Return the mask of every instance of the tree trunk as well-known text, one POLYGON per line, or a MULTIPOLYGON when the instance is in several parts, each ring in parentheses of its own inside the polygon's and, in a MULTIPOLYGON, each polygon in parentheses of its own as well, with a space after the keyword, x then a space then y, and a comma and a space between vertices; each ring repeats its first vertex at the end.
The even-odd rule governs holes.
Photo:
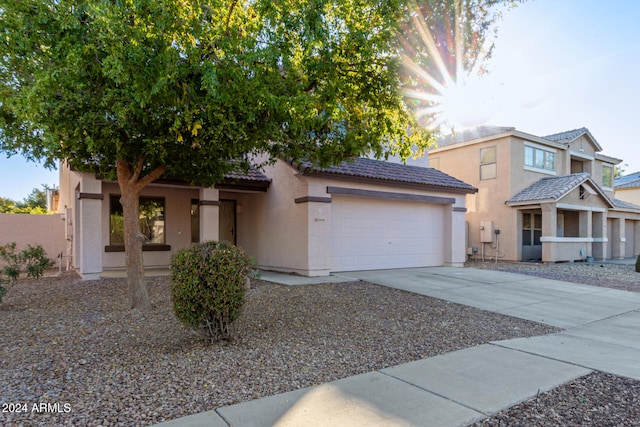
POLYGON ((139 218, 139 199, 142 188, 149 183, 156 179, 164 172, 164 168, 158 168, 140 180, 139 176, 143 165, 143 159, 140 159, 135 169, 123 161, 117 160, 117 171, 118 181, 121 192, 120 202, 123 208, 124 234, 124 240, 130 308, 146 311, 150 310, 152 306, 144 280, 143 247, 143 236, 141 232, 139 218))

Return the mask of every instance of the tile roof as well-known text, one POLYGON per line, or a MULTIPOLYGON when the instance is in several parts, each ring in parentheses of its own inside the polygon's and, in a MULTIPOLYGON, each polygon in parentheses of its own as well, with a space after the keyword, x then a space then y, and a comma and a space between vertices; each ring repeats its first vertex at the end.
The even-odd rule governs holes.
POLYGON ((235 180, 252 181, 271 182, 271 179, 265 175, 260 171, 256 168, 252 166, 248 171, 244 172, 232 172, 224 175, 225 180, 235 180))
POLYGON ((520 192, 509 199, 506 203, 530 202, 546 200, 552 200, 556 201, 581 184, 591 178, 588 173, 584 172, 563 176, 543 178, 520 192))
POLYGON ((444 189, 461 190, 468 193, 473 193, 477 191, 475 187, 433 168, 406 165, 364 158, 356 158, 351 161, 347 161, 343 162, 339 165, 320 169, 312 169, 311 164, 307 162, 303 162, 300 166, 303 171, 308 174, 328 174, 338 176, 361 178, 369 179, 373 181, 402 183, 423 185, 431 188, 435 187, 444 189))
POLYGON ((640 212, 640 206, 631 203, 618 199, 613 198, 613 201, 616 208, 628 209, 639 210, 640 212))
POLYGON ((615 188, 633 188, 640 187, 640 172, 634 172, 636 173, 629 174, 616 179, 615 178, 614 185, 615 188))
POLYGON ((437 147, 443 147, 470 140, 511 132, 516 128, 512 127, 482 126, 480 126, 475 128, 443 136, 437 140, 437 147))
POLYGON ((597 149, 597 151, 601 151, 602 148, 594 137, 586 127, 580 128, 541 137, 543 138, 557 143, 567 144, 576 139, 584 135, 588 135, 593 142, 597 149))

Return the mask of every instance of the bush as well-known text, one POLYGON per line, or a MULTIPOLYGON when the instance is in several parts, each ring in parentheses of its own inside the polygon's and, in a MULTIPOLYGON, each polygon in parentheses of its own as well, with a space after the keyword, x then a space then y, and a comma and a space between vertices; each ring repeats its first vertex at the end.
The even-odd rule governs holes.
POLYGON ((182 249, 173 256, 171 262, 171 280, 173 307, 175 314, 182 324, 195 329, 212 342, 222 339, 230 340, 233 334, 232 323, 241 315, 247 278, 251 270, 251 261, 242 249, 226 242, 205 242, 182 249))
POLYGON ((0 302, 2 302, 2 298, 20 277, 21 273, 26 272, 27 277, 36 278, 42 277, 46 269, 50 268, 54 266, 54 262, 48 258, 45 251, 41 245, 33 246, 29 245, 20 252, 16 252, 16 243, 12 242, 0 247, 0 259, 6 264, 0 271, 5 277, 0 277, 0 302))
POLYGON ((635 266, 635 270, 636 272, 640 272, 640 253, 637 258, 635 266))

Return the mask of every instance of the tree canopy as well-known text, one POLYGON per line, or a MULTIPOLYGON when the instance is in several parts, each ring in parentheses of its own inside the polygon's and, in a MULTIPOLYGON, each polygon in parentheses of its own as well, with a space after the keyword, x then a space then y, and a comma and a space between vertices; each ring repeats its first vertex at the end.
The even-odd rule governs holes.
POLYGON ((154 172, 205 185, 217 182, 227 171, 244 166, 249 156, 260 153, 309 160, 322 166, 371 151, 381 155, 390 149, 407 157, 409 145, 425 145, 428 135, 414 123, 399 94, 394 43, 402 3, 396 0, 307 1, 133 0, 34 0, 23 2, 1 0, 0 73, 0 149, 53 163, 65 157, 77 170, 90 169, 115 179, 117 159, 127 164, 140 178, 154 172))
POLYGON ((391 152, 405 158, 430 143, 430 133, 416 124, 399 91, 397 44, 396 37, 405 9, 401 0, 148 0, 0 0, 0 151, 43 161, 49 166, 64 158, 76 169, 119 181, 125 226, 125 247, 132 306, 151 307, 142 282, 142 243, 139 237, 139 193, 146 185, 163 176, 211 186, 231 170, 244 169, 258 154, 269 160, 279 157, 309 161, 321 167, 369 152, 381 157, 391 152))
POLYGON ((10 213, 33 214, 44 214, 48 213, 47 208, 47 195, 46 191, 50 189, 46 184, 42 184, 42 189, 34 188, 28 196, 21 202, 17 202, 8 198, 0 197, 0 213, 10 213))

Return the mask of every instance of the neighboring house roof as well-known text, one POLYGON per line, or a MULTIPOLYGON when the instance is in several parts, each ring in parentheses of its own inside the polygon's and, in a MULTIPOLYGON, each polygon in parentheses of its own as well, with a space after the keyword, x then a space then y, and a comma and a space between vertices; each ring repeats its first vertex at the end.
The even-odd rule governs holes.
POLYGON ((629 174, 616 179, 615 178, 614 186, 616 189, 623 188, 633 188, 640 187, 640 172, 634 172, 636 173, 629 174))
POLYGON ((590 174, 583 172, 569 175, 543 178, 523 190, 505 202, 509 205, 524 204, 536 202, 551 201, 557 201, 577 187, 588 181, 597 192, 611 207, 615 206, 613 201, 601 190, 599 186, 592 181, 590 174))
POLYGON ((627 209, 640 210, 640 206, 631 203, 618 199, 613 199, 614 204, 616 208, 627 209))
POLYGON ((395 183, 416 185, 447 190, 460 191, 466 193, 473 193, 478 192, 476 188, 436 169, 432 168, 400 164, 364 158, 356 158, 351 161, 346 161, 336 166, 331 166, 327 168, 313 169, 311 164, 307 162, 300 163, 300 168, 306 175, 316 175, 329 176, 337 178, 366 179, 374 182, 387 183, 395 183))
POLYGON ((470 140, 512 132, 516 129, 513 127, 483 126, 443 136, 437 140, 438 147, 443 147, 470 140))
POLYGON ((569 144, 571 142, 584 135, 588 135, 588 136, 592 141, 596 148, 596 151, 602 151, 602 148, 597 141, 586 127, 581 128, 567 131, 549 135, 543 137, 543 138, 551 141, 565 144, 569 144))

